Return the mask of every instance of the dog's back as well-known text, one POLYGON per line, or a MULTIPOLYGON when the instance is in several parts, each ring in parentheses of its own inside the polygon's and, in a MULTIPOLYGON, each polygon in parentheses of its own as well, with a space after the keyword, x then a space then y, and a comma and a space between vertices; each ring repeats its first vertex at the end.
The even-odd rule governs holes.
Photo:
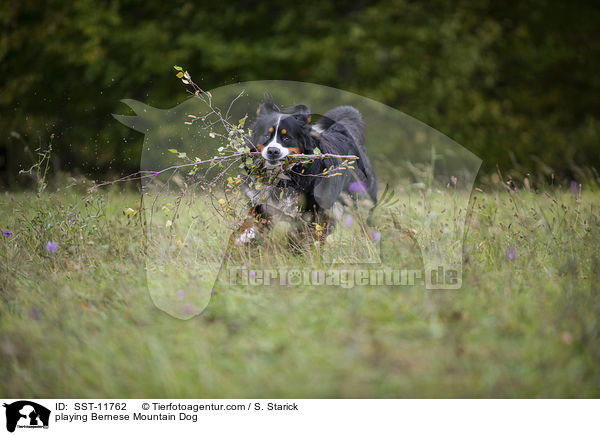
MULTIPOLYGON (((359 159, 357 163, 359 169, 362 174, 359 178, 349 179, 344 183, 347 184, 354 180, 364 183, 367 192, 375 205, 377 201, 378 180, 372 169, 365 150, 364 124, 360 112, 355 108, 351 106, 339 106, 327 112, 314 124, 313 129, 327 139, 327 133, 341 130, 352 139, 353 143, 351 147, 332 151, 344 154, 353 154, 358 155, 359 159)), ((341 182, 343 179, 337 179, 333 183, 341 182)), ((348 186, 344 186, 344 190, 347 190, 348 186)))
POLYGON ((344 127, 353 139, 356 144, 362 147, 364 146, 364 124, 360 112, 352 106, 339 106, 327 112, 323 116, 315 125, 317 131, 322 132, 330 128, 333 124, 338 123, 344 127))

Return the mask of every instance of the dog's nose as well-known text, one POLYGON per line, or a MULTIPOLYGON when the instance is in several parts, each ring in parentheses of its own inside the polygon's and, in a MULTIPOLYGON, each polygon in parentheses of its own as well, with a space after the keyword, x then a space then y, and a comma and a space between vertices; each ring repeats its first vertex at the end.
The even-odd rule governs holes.
POLYGON ((279 149, 274 147, 268 147, 266 150, 267 157, 270 159, 277 159, 280 155, 281 154, 279 149))

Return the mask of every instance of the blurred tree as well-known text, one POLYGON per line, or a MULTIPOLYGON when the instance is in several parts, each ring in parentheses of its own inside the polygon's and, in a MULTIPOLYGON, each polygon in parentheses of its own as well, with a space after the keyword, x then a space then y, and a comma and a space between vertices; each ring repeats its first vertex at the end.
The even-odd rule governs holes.
POLYGON ((489 0, 448 2, 437 0, 425 3, 403 0, 350 3, 338 1, 288 6, 274 0, 255 2, 239 0, 198 5, 190 1, 161 2, 156 0, 46 1, 25 0, 0 4, 0 72, 2 79, 0 103, 0 167, 5 184, 14 181, 17 170, 28 165, 24 142, 32 148, 55 132, 56 163, 65 170, 78 170, 89 175, 135 171, 142 139, 112 119, 111 113, 128 113, 118 100, 131 97, 161 108, 171 107, 187 98, 180 82, 172 77, 172 65, 183 65, 207 89, 238 81, 265 79, 300 80, 328 85, 362 94, 404 111, 452 137, 484 159, 484 170, 515 168, 521 171, 554 171, 571 176, 578 166, 600 166, 598 149, 600 92, 600 7, 598 3, 578 1, 565 3, 531 0, 506 5, 489 0))

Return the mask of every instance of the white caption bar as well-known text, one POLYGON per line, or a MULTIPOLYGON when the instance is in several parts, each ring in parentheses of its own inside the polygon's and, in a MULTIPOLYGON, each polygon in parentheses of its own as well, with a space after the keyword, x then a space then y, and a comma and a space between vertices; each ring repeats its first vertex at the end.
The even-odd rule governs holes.
POLYGON ((462 434, 551 433, 597 433, 597 422, 594 418, 597 413, 599 402, 595 400, 326 400, 210 399, 194 400, 146 399, 133 400, 53 399, 3 399, 4 408, 0 410, 2 429, 19 435, 36 434, 99 434, 164 433, 169 430, 178 433, 278 433, 430 433, 441 434, 458 433, 462 434))

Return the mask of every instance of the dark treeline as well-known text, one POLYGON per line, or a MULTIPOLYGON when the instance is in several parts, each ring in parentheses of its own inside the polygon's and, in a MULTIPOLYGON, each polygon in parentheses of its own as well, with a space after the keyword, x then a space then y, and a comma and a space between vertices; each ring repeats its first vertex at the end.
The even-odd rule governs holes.
POLYGON ((166 109, 188 98, 180 81, 174 77, 173 64, 185 67, 205 90, 240 81, 271 79, 294 80, 324 84, 373 98, 407 113, 451 137, 484 159, 483 171, 506 170, 577 177, 579 168, 600 168, 600 24, 599 2, 526 0, 517 2, 477 1, 440 1, 321 2, 243 1, 208 2, 140 0, 102 1, 49 1, 24 0, 5 2, 0 7, 0 75, 2 82, 0 97, 0 182, 5 184, 23 181, 16 173, 31 163, 30 151, 54 135, 54 168, 95 177, 135 171, 143 138, 115 121, 110 113, 131 113, 118 100, 129 97, 166 109))

